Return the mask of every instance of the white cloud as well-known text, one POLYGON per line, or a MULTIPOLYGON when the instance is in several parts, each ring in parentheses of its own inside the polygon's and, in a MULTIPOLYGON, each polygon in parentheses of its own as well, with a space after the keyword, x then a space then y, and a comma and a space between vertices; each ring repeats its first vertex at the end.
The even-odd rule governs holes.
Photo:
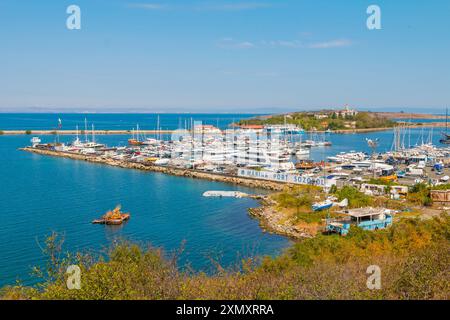
POLYGON ((226 3, 198 3, 190 5, 173 5, 158 3, 146 3, 128 3, 127 6, 131 8, 150 10, 174 9, 185 10, 212 11, 239 11, 254 10, 259 9, 268 8, 272 7, 272 4, 260 2, 248 2, 226 3))
POLYGON ((347 47, 353 45, 352 41, 345 39, 339 39, 321 42, 316 42, 308 43, 298 40, 265 40, 257 42, 245 41, 237 41, 232 38, 224 38, 218 42, 217 47, 229 49, 232 48, 237 49, 264 48, 287 48, 296 49, 300 48, 309 49, 327 49, 332 48, 347 47))
POLYGON ((344 39, 336 39, 338 40, 334 40, 322 42, 312 43, 307 45, 308 48, 313 49, 324 49, 342 47, 347 47, 352 45, 352 43, 350 40, 344 39))
POLYGON ((220 40, 217 44, 218 47, 226 49, 249 49, 254 48, 257 46, 253 43, 248 41, 237 41, 232 38, 225 38, 220 40))
POLYGON ((276 47, 298 48, 304 47, 301 41, 297 40, 272 40, 270 41, 262 41, 261 43, 263 46, 276 47))
POLYGON ((206 4, 198 6, 198 8, 202 10, 225 11, 235 11, 254 10, 259 9, 268 8, 272 7, 272 4, 260 2, 242 2, 240 3, 232 3, 210 4, 206 4))
POLYGON ((160 10, 168 8, 168 6, 164 4, 156 3, 129 3, 127 6, 131 8, 141 9, 150 10, 160 10))

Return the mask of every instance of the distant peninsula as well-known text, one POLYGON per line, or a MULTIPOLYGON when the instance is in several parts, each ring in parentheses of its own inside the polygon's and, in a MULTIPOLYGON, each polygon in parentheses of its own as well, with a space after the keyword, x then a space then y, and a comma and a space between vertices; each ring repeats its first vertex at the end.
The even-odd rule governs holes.
MULTIPOLYGON (((328 130, 341 132, 350 131, 366 131, 390 129, 400 123, 406 123, 410 120, 425 119, 445 119, 445 116, 426 114, 398 112, 382 112, 360 111, 346 106, 342 109, 336 110, 328 109, 313 111, 304 111, 256 117, 239 121, 238 126, 259 125, 271 125, 294 124, 302 128, 307 131, 324 131, 328 130)), ((442 126, 442 123, 428 123, 427 126, 442 126)), ((419 126, 423 124, 415 122, 410 124, 410 126, 419 126)))

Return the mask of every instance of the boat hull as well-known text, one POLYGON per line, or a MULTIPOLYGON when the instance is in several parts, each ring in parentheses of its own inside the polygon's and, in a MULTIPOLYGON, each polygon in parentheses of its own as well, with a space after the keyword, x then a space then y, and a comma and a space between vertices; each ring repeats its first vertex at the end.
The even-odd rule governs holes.
POLYGON ((130 216, 129 214, 123 214, 120 218, 114 219, 97 219, 91 222, 94 224, 98 224, 113 225, 119 225, 128 220, 129 220, 130 216))
POLYGON ((328 204, 323 204, 313 205, 312 207, 313 211, 321 211, 329 209, 332 207, 333 203, 326 203, 328 204))

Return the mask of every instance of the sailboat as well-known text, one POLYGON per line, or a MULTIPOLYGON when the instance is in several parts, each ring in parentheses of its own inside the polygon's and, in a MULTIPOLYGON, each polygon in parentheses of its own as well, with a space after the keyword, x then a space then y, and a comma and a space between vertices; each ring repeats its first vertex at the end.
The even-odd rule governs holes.
POLYGON ((442 144, 450 144, 450 134, 448 134, 448 108, 446 108, 446 128, 445 132, 442 132, 443 137, 444 138, 440 140, 441 145, 442 144))
POLYGON ((132 129, 132 138, 130 139, 128 139, 128 144, 134 146, 139 146, 143 145, 143 143, 140 139, 139 125, 137 125, 136 130, 132 129))

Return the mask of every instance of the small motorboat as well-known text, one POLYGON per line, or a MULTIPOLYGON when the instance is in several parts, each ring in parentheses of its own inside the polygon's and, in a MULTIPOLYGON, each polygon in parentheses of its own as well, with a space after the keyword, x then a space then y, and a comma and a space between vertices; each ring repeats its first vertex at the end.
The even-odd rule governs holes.
POLYGON ((404 171, 397 171, 396 174, 398 178, 405 178, 406 174, 406 172, 404 171))
POLYGON ((130 218, 130 214, 128 213, 123 213, 119 210, 121 210, 121 206, 119 204, 114 210, 110 211, 109 211, 99 219, 92 221, 93 224, 98 224, 115 225, 119 225, 130 218))
POLYGON ((324 200, 326 201, 314 203, 312 206, 313 211, 321 211, 326 210, 332 207, 333 206, 333 202, 329 200, 324 200))
POLYGON ((164 166, 168 165, 170 161, 170 159, 166 158, 161 158, 155 161, 154 162, 155 165, 164 166))

